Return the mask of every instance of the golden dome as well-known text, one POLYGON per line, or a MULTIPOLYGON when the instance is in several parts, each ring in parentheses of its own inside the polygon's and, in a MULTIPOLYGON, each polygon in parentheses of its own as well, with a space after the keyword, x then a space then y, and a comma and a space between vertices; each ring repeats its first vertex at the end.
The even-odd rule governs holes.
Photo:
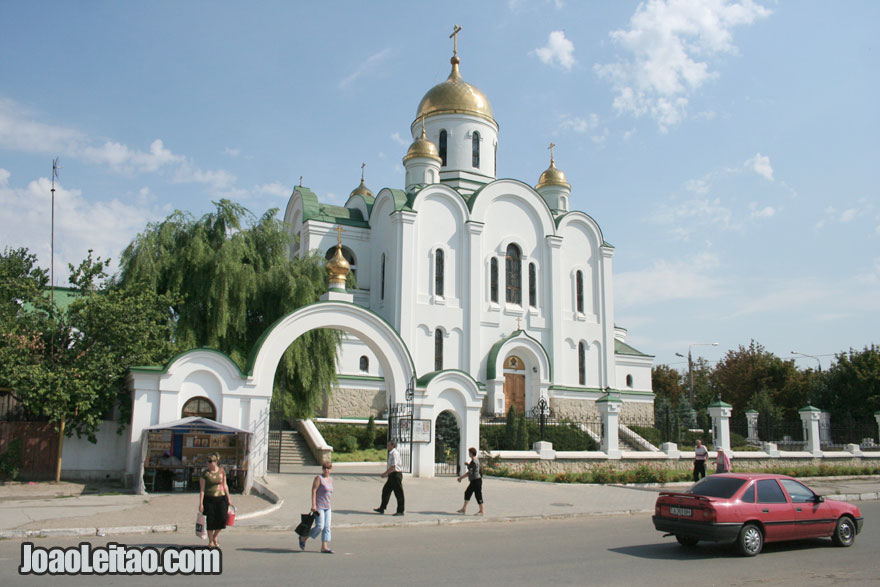
POLYGON ((328 274, 331 288, 338 288, 345 289, 346 279, 350 271, 350 265, 343 255, 341 250, 341 246, 339 243, 336 248, 336 252, 333 258, 328 261, 325 267, 328 274))
POLYGON ((365 186, 364 180, 362 176, 359 186, 354 189, 350 194, 349 198, 350 197, 357 195, 372 197, 375 195, 365 186))
POLYGON ((474 86, 463 81, 458 67, 460 60, 457 56, 453 56, 450 61, 452 65, 452 70, 447 80, 431 88, 422 99, 418 107, 417 118, 439 114, 456 113, 472 114, 494 121, 492 108, 485 94, 474 86))
POLYGON ((543 172, 536 187, 536 190, 546 186, 561 186, 570 189, 570 185, 567 181, 564 172, 556 168, 553 158, 551 157, 550 167, 543 172))
POLYGON ((413 142, 403 160, 404 163, 413 158, 420 157, 430 158, 437 161, 441 161, 437 147, 430 141, 426 137, 425 129, 423 123, 420 137, 413 142))

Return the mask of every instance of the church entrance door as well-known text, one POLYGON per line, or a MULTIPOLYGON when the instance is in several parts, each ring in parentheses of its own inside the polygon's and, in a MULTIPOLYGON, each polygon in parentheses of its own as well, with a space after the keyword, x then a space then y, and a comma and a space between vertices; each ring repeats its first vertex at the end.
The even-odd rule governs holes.
POLYGON ((504 367, 505 383, 504 381, 505 411, 509 410, 510 406, 515 406, 517 414, 525 414, 525 368, 521 358, 514 356, 510 356, 505 360, 504 367))

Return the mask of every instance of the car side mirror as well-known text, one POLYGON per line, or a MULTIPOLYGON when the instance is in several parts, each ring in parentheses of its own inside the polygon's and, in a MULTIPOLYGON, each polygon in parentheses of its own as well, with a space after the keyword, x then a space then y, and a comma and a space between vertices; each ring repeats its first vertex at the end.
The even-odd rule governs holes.
POLYGON ((814 503, 822 503, 825 501, 823 496, 819 495, 815 495, 814 498, 814 503))

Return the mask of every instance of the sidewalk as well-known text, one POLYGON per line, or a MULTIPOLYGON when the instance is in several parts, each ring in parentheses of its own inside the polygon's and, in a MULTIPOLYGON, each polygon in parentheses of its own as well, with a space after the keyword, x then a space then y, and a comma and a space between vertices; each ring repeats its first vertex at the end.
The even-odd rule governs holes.
MULTIPOLYGON (((484 480, 485 517, 476 517, 477 505, 472 499, 466 517, 455 512, 461 507, 466 482, 457 483, 455 478, 405 478, 406 516, 392 517, 396 505, 393 495, 385 516, 371 511, 379 505, 384 464, 352 464, 338 463, 334 465, 333 524, 334 528, 444 524, 627 514, 652 512, 660 486, 626 486, 540 483, 490 477, 484 480)), ((45 536, 93 536, 161 532, 193 533, 198 495, 190 493, 134 495, 108 491, 94 495, 82 495, 82 484, 0 485, 0 539, 21 539, 45 536)), ((309 509, 311 484, 320 467, 305 467, 293 473, 268 475, 264 486, 278 496, 278 504, 257 495, 233 495, 233 502, 237 509, 236 525, 228 531, 291 531, 309 509)), ((805 478, 805 483, 821 494, 851 501, 878 499, 880 476, 853 478, 805 478)), ((676 489, 689 487, 688 482, 664 486, 676 489)))

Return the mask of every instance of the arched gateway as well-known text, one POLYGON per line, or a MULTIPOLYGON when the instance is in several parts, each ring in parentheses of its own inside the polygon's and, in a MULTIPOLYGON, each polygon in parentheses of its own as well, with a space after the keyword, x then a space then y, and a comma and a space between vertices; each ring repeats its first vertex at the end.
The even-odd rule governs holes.
MULTIPOLYGON (((130 381, 134 402, 127 471, 135 479, 140 475, 142 436, 145 429, 181 418, 181 407, 195 398, 203 398, 216 407, 216 421, 245 430, 252 434, 249 452, 249 478, 264 475, 267 469, 269 409, 275 372, 282 355, 292 342, 305 333, 318 328, 334 328, 355 336, 370 348, 380 363, 385 379, 387 401, 392 405, 403 402, 406 386, 417 376, 409 350, 392 326, 375 313, 348 301, 328 299, 296 310, 273 324, 258 342, 245 372, 240 371, 227 355, 211 349, 197 349, 185 352, 163 367, 136 367, 131 370, 130 381)), ((430 421, 430 441, 413 444, 412 472, 416 476, 433 476, 434 434, 436 417, 445 407, 454 406, 464 418, 461 441, 464 446, 478 446, 479 414, 484 393, 472 377, 460 371, 436 372, 416 383, 413 403, 413 419, 430 421)), ((345 299, 345 294, 334 296, 330 296, 345 299)))

